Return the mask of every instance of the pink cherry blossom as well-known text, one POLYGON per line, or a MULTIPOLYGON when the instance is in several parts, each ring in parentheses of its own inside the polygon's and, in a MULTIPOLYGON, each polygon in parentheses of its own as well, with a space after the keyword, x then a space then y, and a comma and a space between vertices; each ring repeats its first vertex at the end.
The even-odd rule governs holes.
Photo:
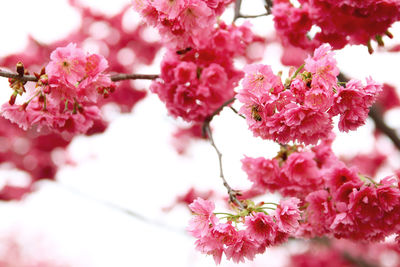
POLYGON ((68 46, 56 49, 50 56, 51 61, 49 63, 46 67, 46 72, 49 76, 50 80, 50 83, 54 83, 58 81, 59 83, 74 86, 81 80, 83 79, 85 71, 86 65, 86 57, 84 53, 81 49, 78 49, 74 43, 70 43, 68 46))
POLYGON ((210 224, 213 225, 217 224, 218 220, 216 216, 213 213, 215 207, 214 203, 208 200, 204 200, 198 197, 193 203, 188 206, 196 216, 192 217, 190 221, 187 229, 193 236, 198 238, 206 236, 210 230, 210 224))
POLYGON ((247 227, 246 231, 249 237, 254 240, 258 241, 261 243, 265 242, 268 244, 272 243, 275 238, 275 234, 276 230, 275 227, 275 223, 272 217, 261 212, 257 212, 245 217, 245 224, 247 227))
POLYGON ((275 212, 275 216, 279 229, 284 232, 288 233, 292 233, 296 231, 298 226, 299 226, 299 221, 301 218, 299 207, 300 200, 296 198, 290 198, 285 200, 281 200, 279 205, 277 207, 275 212))
POLYGON ((234 263, 244 262, 246 258, 250 260, 253 260, 256 254, 259 253, 259 244, 255 241, 248 237, 247 232, 243 230, 239 230, 241 231, 238 231, 238 237, 236 242, 226 248, 225 253, 228 260, 231 259, 234 263))

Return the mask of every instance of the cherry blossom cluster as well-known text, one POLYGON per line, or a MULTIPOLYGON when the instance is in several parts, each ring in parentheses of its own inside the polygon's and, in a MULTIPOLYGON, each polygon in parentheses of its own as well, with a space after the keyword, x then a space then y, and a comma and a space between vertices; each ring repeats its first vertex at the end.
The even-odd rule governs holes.
POLYGON ((209 40, 209 33, 213 30, 214 25, 217 21, 216 17, 222 14, 225 8, 233 0, 173 0, 169 1, 159 0, 133 0, 133 7, 145 18, 146 22, 158 29, 162 37, 165 44, 170 47, 177 47, 183 49, 189 47, 202 47, 207 46, 209 40))
POLYGON ((283 200, 273 208, 266 206, 262 203, 258 205, 248 202, 247 209, 242 211, 235 215, 229 213, 225 214, 226 222, 220 219, 213 213, 215 206, 213 202, 197 198, 189 207, 195 215, 189 223, 188 231, 197 239, 196 243, 196 248, 203 253, 213 256, 216 263, 219 264, 224 253, 228 259, 232 259, 235 263, 244 262, 245 258, 252 260, 256 254, 263 253, 267 247, 278 245, 287 241, 290 235, 295 231, 299 224, 300 217, 299 200, 295 198, 283 200), (269 214, 267 209, 274 209, 273 213, 269 214))
MULTIPOLYGON (((22 61, 25 69, 40 72, 39 66, 47 64, 51 53, 57 48, 65 46, 72 41, 99 52, 107 57, 110 71, 121 73, 130 73, 135 70, 135 66, 151 64, 161 44, 157 41, 148 41, 143 34, 148 27, 137 23, 127 25, 123 23, 123 19, 131 9, 131 5, 127 6, 113 16, 103 14, 86 6, 79 1, 69 0, 70 4, 81 18, 82 25, 61 40, 57 40, 51 43, 44 43, 29 36, 27 45, 24 50, 0 58, 0 65, 12 69, 18 61, 22 61), (98 36, 99 24, 103 27, 101 32, 109 32, 98 36), (132 54, 132 57, 120 55, 132 54), (97 29, 95 33, 92 29, 97 29)), ((24 195, 35 189, 34 183, 41 179, 55 179, 58 168, 61 164, 72 164, 67 158, 65 150, 72 139, 67 140, 57 132, 46 133, 42 132, 38 133, 35 129, 24 131, 15 124, 4 118, 0 118, 0 164, 9 163, 19 170, 24 171, 31 179, 25 184, 16 184, 11 180, 6 182, 0 191, 0 199, 4 201, 21 199, 24 195)), ((147 94, 145 90, 137 90, 129 80, 118 81, 118 89, 106 98, 100 97, 96 105, 100 108, 105 105, 111 103, 122 112, 130 112, 135 104, 147 94)), ((93 126, 84 134, 91 135, 105 132, 109 122, 99 116, 98 120, 93 121, 93 126)), ((20 88, 22 94, 26 85, 28 91, 30 84, 21 83, 16 79, 12 84, 16 89, 20 88)))
POLYGON ((246 74, 243 83, 243 87, 239 92, 237 98, 244 104, 239 111, 245 115, 250 129, 255 136, 259 136, 264 139, 270 139, 284 144, 290 141, 296 141, 307 144, 316 144, 318 140, 327 138, 333 126, 332 117, 340 114, 339 129, 344 131, 354 130, 365 123, 370 108, 383 87, 370 78, 366 78, 366 86, 361 81, 353 79, 348 82, 345 87, 339 84, 337 77, 339 73, 330 45, 323 45, 316 49, 313 56, 309 56, 305 61, 304 68, 301 67, 283 84, 280 76, 274 74, 270 66, 258 64, 248 65, 244 70, 246 74))
POLYGON ((71 43, 67 46, 58 48, 50 54, 51 59, 45 70, 43 68, 40 74, 36 74, 38 81, 34 90, 28 93, 30 98, 21 105, 16 105, 12 102, 2 105, 2 116, 17 124, 25 130, 32 127, 36 127, 38 131, 45 130, 55 131, 64 134, 68 137, 72 136, 78 133, 86 133, 100 117, 100 111, 96 105, 99 97, 107 95, 115 90, 115 86, 109 77, 103 73, 109 65, 102 55, 94 54, 85 54, 82 49, 76 47, 76 45, 71 43))
MULTIPOLYGON (((22 61, 27 69, 38 72, 37 66, 42 66, 48 63, 48 59, 50 55, 56 48, 66 46, 71 41, 89 48, 94 51, 98 51, 101 55, 106 56, 109 66, 110 71, 118 73, 131 73, 136 70, 137 66, 150 65, 153 61, 157 52, 161 48, 161 43, 157 40, 151 41, 146 38, 145 33, 148 27, 141 23, 135 23, 127 25, 124 21, 131 9, 131 5, 122 8, 121 11, 112 16, 100 13, 98 10, 93 10, 79 1, 75 0, 69 0, 70 4, 79 15, 82 25, 63 39, 45 44, 29 36, 28 43, 26 47, 23 51, 0 58, 0 64, 9 68, 14 68, 17 61, 22 61), (99 32, 109 34, 98 34, 99 32)), ((107 98, 99 99, 98 106, 102 106, 111 103, 117 105, 121 112, 130 112, 135 104, 140 100, 144 98, 146 94, 146 90, 137 90, 142 88, 137 88, 128 80, 118 81, 118 90, 108 96, 107 98)), ((108 124, 105 120, 97 121, 89 131, 90 134, 103 132, 108 124)))
POLYGON ((366 176, 359 173, 357 168, 349 168, 334 155, 330 147, 330 142, 324 142, 310 150, 297 147, 284 148, 277 157, 271 160, 262 158, 244 158, 243 167, 253 185, 249 192, 254 196, 267 192, 278 192, 285 196, 299 198, 303 207, 301 224, 297 231, 295 236, 302 237, 328 236, 353 240, 380 241, 391 234, 400 233, 400 217, 399 213, 400 205, 400 190, 398 184, 398 179, 393 176, 389 176, 383 179, 378 183, 366 176))
POLYGON ((180 117, 189 122, 202 122, 215 111, 222 106, 225 102, 234 97, 235 93, 233 89, 238 85, 239 80, 243 77, 243 73, 235 68, 233 60, 234 56, 246 56, 246 46, 259 38, 250 31, 248 23, 241 26, 228 26, 223 23, 209 35, 211 40, 206 48, 202 49, 169 50, 166 54, 161 64, 161 72, 160 79, 153 82, 150 88, 152 92, 156 93, 165 104, 170 114, 176 117, 180 117))
POLYGON ((256 254, 263 253, 266 247, 276 245, 287 241, 289 237, 302 238, 324 237, 331 238, 341 238, 354 241, 382 241, 387 237, 394 234, 400 235, 400 191, 397 177, 389 176, 378 182, 360 172, 356 166, 350 168, 335 156, 331 148, 335 136, 331 133, 328 139, 322 141, 319 145, 312 147, 282 145, 276 157, 272 159, 245 157, 242 161, 244 170, 253 184, 249 190, 241 192, 238 197, 245 208, 233 207, 237 214, 223 213, 213 213, 215 207, 213 202, 198 198, 189 206, 195 215, 190 221, 188 231, 197 239, 196 248, 203 253, 212 255, 218 264, 223 253, 227 258, 236 262, 242 261, 246 258, 252 260, 256 254), (277 192, 287 198, 278 204, 260 202, 257 206, 250 198, 263 195, 268 192, 277 192), (275 210, 270 215, 266 212, 270 210, 275 210), (225 217, 218 218, 219 214, 225 217))
POLYGON ((324 43, 328 43, 332 45, 334 49, 341 49, 347 44, 358 44, 367 45, 371 53, 373 51, 369 41, 375 38, 379 45, 383 45, 382 35, 392 36, 388 29, 392 24, 400 19, 400 2, 390 0, 376 1, 372 0, 362 1, 356 1, 342 0, 338 1, 324 0, 300 0, 300 7, 295 6, 288 0, 274 1, 273 10, 275 25, 278 34, 283 38, 286 43, 306 49, 314 49, 324 43), (309 34, 313 26, 318 27, 319 30, 312 39, 309 34))

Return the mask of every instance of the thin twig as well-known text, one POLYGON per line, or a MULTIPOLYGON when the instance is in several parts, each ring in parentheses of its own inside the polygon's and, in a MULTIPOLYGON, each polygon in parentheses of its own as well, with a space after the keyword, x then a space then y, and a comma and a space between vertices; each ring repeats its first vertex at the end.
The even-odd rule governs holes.
POLYGON ((242 113, 241 115, 236 109, 231 106, 230 105, 231 110, 239 116, 243 118, 243 119, 247 119, 246 118, 242 113))
POLYGON ((231 98, 223 104, 206 119, 203 125, 203 135, 208 137, 212 146, 216 152, 218 157, 219 162, 220 176, 223 182, 223 184, 227 190, 229 197, 229 198, 232 203, 236 203, 240 209, 244 209, 245 208, 242 203, 238 200, 236 196, 237 196, 238 192, 236 191, 230 186, 225 178, 223 170, 222 158, 222 154, 216 145, 213 138, 212 132, 210 127, 210 123, 214 116, 218 114, 223 108, 229 105, 235 101, 235 98, 231 98))
POLYGON ((230 201, 237 204, 238 205, 240 209, 244 209, 244 207, 242 203, 237 199, 236 194, 237 196, 237 191, 233 190, 226 180, 223 172, 222 159, 222 154, 217 147, 214 141, 211 130, 209 124, 206 124, 205 129, 209 139, 218 156, 220 173, 220 178, 222 179, 223 183, 223 184, 226 188, 227 189, 230 201))
MULTIPOLYGON (((380 107, 376 104, 371 107, 368 116, 374 121, 375 125, 376 128, 385 135, 391 140, 398 150, 400 150, 400 139, 395 130, 391 128, 386 124, 381 111, 380 107)), ((341 82, 348 82, 350 78, 346 77, 343 73, 339 73, 338 80, 341 82)))
POLYGON ((256 15, 247 15, 239 14, 238 18, 256 18, 264 16, 267 16, 271 14, 272 13, 267 12, 265 13, 264 13, 256 15))
MULTIPOLYGON (((110 76, 111 80, 115 82, 117 81, 126 80, 138 80, 136 79, 152 80, 156 79, 160 76, 159 75, 153 74, 115 74, 110 76)), ((27 75, 21 76, 17 73, 1 70, 0 71, 0 77, 13 78, 17 79, 21 81, 28 81, 37 82, 38 80, 39 79, 32 75, 27 75)))
POLYGON ((70 186, 61 183, 56 181, 54 181, 55 184, 69 192, 74 194, 82 198, 87 199, 107 207, 113 210, 120 212, 136 219, 145 223, 157 226, 157 227, 165 229, 171 231, 177 232, 181 234, 186 234, 186 231, 182 229, 178 229, 163 223, 159 221, 153 220, 144 216, 143 215, 126 208, 117 205, 113 203, 84 194, 80 191, 70 186))

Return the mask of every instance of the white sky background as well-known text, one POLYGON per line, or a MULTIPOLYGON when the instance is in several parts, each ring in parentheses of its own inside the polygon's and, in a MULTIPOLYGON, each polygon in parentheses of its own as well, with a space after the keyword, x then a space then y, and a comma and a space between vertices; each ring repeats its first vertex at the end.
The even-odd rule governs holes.
MULTIPOLYGON (((215 153, 210 145, 204 142, 192 145, 187 157, 177 156, 170 143, 170 137, 174 127, 174 120, 167 116, 164 106, 155 95, 150 95, 145 100, 138 103, 131 114, 117 116, 110 110, 107 115, 114 119, 106 133, 92 137, 77 137, 69 148, 70 158, 77 162, 77 166, 68 166, 61 169, 57 178, 60 183, 42 182, 37 191, 22 202, 0 204, 0 231, 5 235, 17 236, 33 255, 49 254, 74 266, 97 267, 116 266, 120 267, 137 266, 215 266, 211 257, 206 257, 194 251, 194 240, 177 231, 185 228, 190 217, 186 209, 178 208, 166 215, 160 208, 170 205, 177 194, 181 194, 193 185, 203 189, 211 188, 225 195, 225 190, 218 176, 218 162, 215 153), (175 230, 166 229, 140 221, 103 205, 98 201, 105 201, 126 208, 167 225, 175 230), (71 188, 80 192, 87 197, 71 192, 71 188)), ((2 2, 0 13, 0 35, 2 39, 0 46, 0 56, 23 49, 28 32, 40 41, 47 42, 59 39, 79 25, 78 17, 64 0, 16 0, 2 2)), ((253 138, 244 121, 228 110, 224 110, 213 122, 216 142, 223 154, 226 176, 233 186, 248 186, 245 175, 241 170, 240 160, 244 155, 272 157, 276 151, 276 146, 270 142, 253 138)), ((389 82, 400 87, 398 75, 400 55, 388 53, 369 55, 365 47, 351 47, 337 53, 337 60, 340 68, 351 76, 362 79, 370 75, 379 82, 389 82)), ((335 150, 343 154, 369 150, 372 140, 370 134, 372 126, 368 124, 355 133, 340 136, 335 143, 335 150)), ((88 4, 109 13, 115 13, 130 0, 94 1, 85 0, 88 4)), ((279 266, 282 258, 281 251, 267 250, 266 255, 258 256, 256 261, 247 266, 260 266, 268 261, 268 266, 279 266)), ((266 52, 264 63, 272 65, 275 72, 280 70, 279 58, 280 48, 272 45, 266 52)), ((262 8, 262 0, 243 0, 243 14, 258 14, 262 8)), ((271 18, 264 17, 252 20, 256 30, 264 35, 268 33, 272 26, 271 18)), ((4 78, 0 83, 2 100, 7 101, 11 92, 4 78)), ((400 42, 399 26, 392 30, 396 39, 389 41, 385 40, 387 44, 400 42)), ((398 114, 392 113, 390 124, 399 127, 398 114)), ((13 175, 6 171, 7 166, 3 166, 0 175, 7 178, 13 175)), ((154 68, 145 70, 149 73, 159 73, 156 63, 154 68)), ((226 21, 231 21, 232 13, 227 12, 226 21)), ((222 266, 234 265, 223 260, 222 266)), ((141 83, 149 86, 148 80, 141 83)))

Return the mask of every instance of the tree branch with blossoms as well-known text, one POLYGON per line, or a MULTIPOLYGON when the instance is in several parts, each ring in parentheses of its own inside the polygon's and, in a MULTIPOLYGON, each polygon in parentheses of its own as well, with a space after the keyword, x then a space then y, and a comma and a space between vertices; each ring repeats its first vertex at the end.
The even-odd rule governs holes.
MULTIPOLYGON (((112 74, 111 76, 110 74, 111 81, 118 82, 116 81, 129 80, 152 80, 156 79, 160 76, 156 74, 112 74)), ((16 79, 23 82, 37 82, 39 78, 33 75, 21 75, 17 73, 7 71, 3 70, 0 69, 0 77, 2 77, 16 79)))
MULTIPOLYGON (((300 6, 288 1, 265 1, 267 12, 259 15, 245 15, 241 14, 242 0, 230 1, 221 0, 149 1, 133 1, 134 7, 148 23, 156 27, 166 48, 161 64, 160 75, 130 74, 107 74, 109 63, 102 55, 86 53, 74 44, 56 48, 51 54, 49 64, 38 74, 28 75, 21 64, 17 64, 17 73, 0 71, 0 76, 8 77, 13 92, 9 102, 2 106, 2 116, 25 129, 31 128, 39 132, 43 129, 50 130, 69 140, 77 134, 88 134, 96 122, 101 122, 100 109, 108 97, 117 92, 114 82, 132 79, 151 79, 150 91, 164 102, 170 115, 188 122, 206 137, 218 156, 219 175, 228 193, 231 209, 226 212, 215 212, 213 201, 197 198, 189 205, 193 214, 188 230, 196 239, 196 248, 205 254, 212 255, 218 264, 223 256, 235 262, 254 259, 255 255, 264 252, 266 248, 287 242, 291 238, 332 237, 360 242, 384 241, 389 235, 396 235, 400 241, 400 190, 397 177, 391 175, 375 182, 373 175, 359 171, 333 153, 332 144, 335 138, 333 129, 336 125, 341 133, 354 131, 364 124, 369 116, 375 121, 376 127, 389 137, 400 150, 400 141, 395 131, 386 125, 382 115, 373 105, 384 86, 369 77, 364 81, 342 78, 333 51, 349 44, 361 44, 373 52, 371 41, 375 39, 379 46, 383 46, 383 37, 392 37, 388 29, 393 22, 400 20, 400 4, 395 1, 359 1, 350 5, 347 1, 302 1, 300 6), (253 136, 280 144, 280 149, 273 158, 245 157, 241 160, 242 168, 252 185, 238 192, 231 187, 224 173, 223 156, 214 139, 210 123, 227 106, 244 118, 253 136), (265 45, 267 39, 253 33, 250 24, 236 25, 237 18, 254 18, 272 14, 278 42, 290 51, 291 46, 302 49, 302 58, 298 69, 291 68, 285 81, 283 72, 274 73, 272 66, 255 63, 255 54, 250 51, 254 43, 265 45), (225 23, 221 18, 227 4, 234 2, 234 23, 225 23), (272 192, 282 196, 279 202, 253 201, 254 197, 265 197, 272 192), (245 59, 248 64, 241 70, 235 62, 237 58, 245 59), (35 89, 23 87, 27 81, 36 81, 35 89), (236 99, 242 104, 239 111, 230 106, 236 99), (312 37, 308 36, 313 27, 320 30, 312 37), (27 93, 26 98, 16 100, 17 96, 27 93)), ((357 256, 338 253, 339 257, 360 266, 366 266, 365 261, 357 256)), ((108 203, 104 204, 144 221, 145 217, 108 203)))

